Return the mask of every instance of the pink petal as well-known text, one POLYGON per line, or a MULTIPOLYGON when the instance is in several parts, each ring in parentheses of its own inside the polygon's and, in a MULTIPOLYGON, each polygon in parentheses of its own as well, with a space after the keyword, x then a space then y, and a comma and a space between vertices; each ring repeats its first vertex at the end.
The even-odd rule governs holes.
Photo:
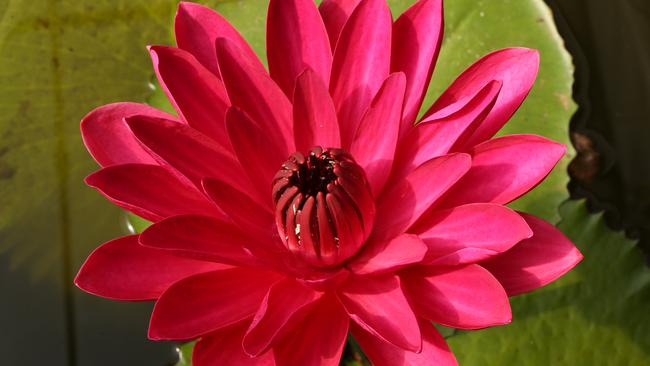
POLYGON ((252 182, 256 182, 255 187, 264 198, 268 201, 271 196, 271 191, 273 178, 290 154, 285 145, 280 141, 269 138, 269 134, 253 121, 244 113, 236 107, 229 108, 226 118, 226 126, 232 145, 241 165, 247 168, 245 170, 252 182))
POLYGON ((85 178, 85 183, 96 189, 114 203, 150 221, 158 221, 165 217, 182 214, 202 214, 221 217, 222 215, 209 199, 191 185, 180 180, 166 168, 156 165, 134 164, 125 164, 103 168, 85 178))
POLYGON ((486 268, 498 279, 507 291, 509 296, 513 296, 536 289, 553 281, 565 274, 582 260, 583 256, 568 238, 552 225, 538 218, 531 215, 520 213, 534 233, 532 238, 523 241, 507 252, 487 261, 481 264, 486 268))
POLYGON ((290 101, 277 84, 272 80, 268 74, 257 69, 243 58, 242 50, 232 40, 225 38, 219 38, 216 42, 216 48, 222 77, 232 104, 238 107, 253 119, 268 136, 271 141, 283 141, 288 151, 294 151, 293 134, 293 126, 291 113, 292 109, 290 101))
POLYGON ((439 113, 429 116, 416 125, 399 143, 393 175, 396 178, 402 177, 427 160, 454 151, 459 151, 455 148, 456 142, 462 140, 464 136, 471 134, 492 108, 501 88, 501 82, 492 81, 476 94, 467 100, 458 102, 458 105, 452 106, 453 110, 444 110, 439 113))
POLYGON ((310 309, 309 313, 278 346, 274 347, 277 364, 282 365, 323 366, 338 366, 348 333, 349 319, 340 303, 332 297, 325 297, 316 303, 314 307, 310 309))
POLYGON ((362 118, 351 145, 350 151, 359 165, 363 167, 374 195, 378 196, 389 177, 393 163, 399 131, 406 81, 404 74, 400 73, 391 74, 385 81, 362 118))
POLYGON ((275 273, 243 268, 234 268, 225 270, 204 273, 187 278, 175 283, 165 291, 156 303, 153 311, 149 328, 149 338, 153 340, 176 339, 182 340, 195 338, 226 327, 253 316, 269 288, 281 278, 275 273))
POLYGON ((188 257, 202 258, 206 260, 212 260, 224 263, 247 264, 255 263, 255 259, 246 248, 256 242, 231 223, 213 217, 196 215, 181 215, 167 218, 148 227, 140 236, 140 243, 145 246, 164 250, 188 257))
POLYGON ((178 48, 161 46, 150 46, 149 50, 158 79, 167 96, 182 119, 194 128, 207 135, 226 148, 230 147, 225 130, 225 113, 230 104, 225 88, 221 80, 202 65, 189 53, 178 48))
POLYGON ((210 179, 206 179, 203 183, 204 189, 209 196, 235 223, 242 230, 256 239, 262 242, 268 242, 270 238, 277 235, 274 218, 270 210, 270 204, 263 206, 254 201, 251 197, 222 181, 210 179))
POLYGON ((457 361, 443 338, 432 324, 427 321, 420 320, 419 322, 422 335, 422 351, 418 353, 406 351, 391 344, 383 341, 372 335, 353 323, 351 327, 352 334, 374 366, 458 366, 457 361))
POLYGON ((312 69, 306 69, 303 73, 298 76, 293 96, 293 107, 294 129, 296 150, 305 153, 314 146, 327 147, 341 147, 339 127, 335 109, 329 91, 321 78, 312 69))
POLYGON ((175 117, 144 104, 132 103, 113 103, 97 108, 86 115, 81 122, 81 132, 84 143, 90 153, 101 166, 106 166, 131 163, 158 164, 154 158, 140 145, 129 129, 124 119, 134 115, 146 115, 175 121, 175 117))
POLYGON ((436 265, 453 265, 473 263, 489 258, 504 252, 516 245, 520 241, 531 237, 533 233, 522 217, 510 209, 500 205, 479 203, 460 206, 451 209, 432 212, 423 222, 417 225, 421 230, 415 230, 428 247, 427 262, 436 265))
POLYGON ((342 30, 354 10, 361 1, 362 0, 323 0, 319 8, 320 13, 327 31, 329 37, 331 49, 334 50, 342 30))
POLYGON ((465 138, 463 142, 461 151, 467 151, 472 147, 490 138, 502 127, 521 104, 531 89, 537 75, 539 64, 539 54, 536 50, 524 48, 507 48, 490 53, 476 62, 461 74, 436 101, 426 114, 431 114, 443 107, 449 105, 467 95, 474 95, 490 81, 495 80, 503 83, 502 89, 493 108, 482 123, 472 135, 465 138))
POLYGON ((365 0, 355 9, 342 31, 341 36, 334 53, 330 89, 337 112, 342 137, 343 147, 348 147, 354 137, 362 115, 368 107, 372 99, 389 73, 390 63, 391 31, 392 22, 391 15, 385 0, 365 0))
POLYGON ((196 58, 200 62, 213 73, 219 77, 220 76, 215 47, 215 42, 217 38, 227 38, 233 41, 242 51, 241 57, 245 58, 250 64, 258 70, 264 72, 264 67, 255 53, 244 39, 235 28, 230 25, 220 14, 205 6, 189 2, 180 2, 175 20, 175 29, 176 39, 178 47, 192 53, 196 58))
POLYGON ((407 83, 406 98, 400 136, 404 136, 412 126, 420 108, 435 66, 443 36, 443 15, 442 0, 420 0, 409 8, 394 22, 393 29, 391 72, 405 72, 407 83))
POLYGON ((472 166, 468 173, 461 179, 447 195, 440 206, 451 207, 467 203, 482 202, 491 202, 501 204, 507 204, 529 191, 548 175, 555 165, 562 157, 565 151, 565 146, 537 135, 508 135, 487 141, 475 147, 472 152, 472 166))
POLYGON ((257 357, 253 358, 246 354, 243 349, 241 343, 244 334, 248 326, 248 322, 244 321, 236 325, 208 335, 201 338, 194 347, 192 355, 192 366, 221 366, 225 365, 248 366, 276 366, 273 349, 257 357))
POLYGON ((311 69, 325 82, 329 83, 332 59, 332 55, 326 30, 317 8, 313 0, 270 0, 267 18, 267 40, 268 60, 270 75, 284 91, 287 96, 292 96, 296 79, 307 67, 311 69))
POLYGON ((352 277, 341 287, 339 296, 342 303, 351 319, 368 332, 398 347, 416 352, 420 350, 422 344, 420 330, 416 318, 411 310, 410 306, 401 289, 399 277, 391 274, 371 277, 352 277))
MULTIPOLYGON (((312 304, 321 297, 322 293, 318 293, 312 289, 298 282, 294 279, 286 279, 277 283, 271 287, 263 300, 244 337, 242 344, 246 353, 252 356, 256 356, 266 351, 279 336, 280 331, 284 329, 291 320, 299 321, 312 304)), ((286 336, 291 337, 295 335, 290 334, 286 336)))
POLYGON ((428 248, 426 244, 415 235, 409 234, 404 234, 386 242, 367 242, 364 246, 360 254, 352 259, 349 268, 355 273, 360 275, 365 274, 380 273, 392 271, 402 268, 408 265, 421 262, 424 258, 428 248))
POLYGON ((227 268, 224 265, 178 257, 160 250, 142 247, 138 243, 138 234, 115 239, 104 244, 93 251, 82 266, 77 275, 74 282, 79 288, 94 295, 117 300, 126 300, 135 301, 156 299, 172 284, 182 279, 199 273, 227 268))
POLYGON ((392 182, 379 197, 377 207, 377 216, 375 222, 375 228, 372 237, 376 239, 388 239, 404 232, 451 187, 468 171, 471 165, 471 159, 469 155, 460 153, 447 155, 429 160, 417 168, 404 179, 392 182))
POLYGON ((412 302, 417 315, 442 325, 462 329, 476 329, 510 323, 512 316, 507 294, 497 279, 481 266, 474 264, 456 267, 423 267, 409 271, 402 276, 404 287, 412 302))
POLYGON ((208 177, 221 179, 239 189, 248 192, 252 191, 252 184, 245 177, 244 171, 232 152, 221 147, 208 137, 188 126, 162 119, 158 119, 142 116, 129 117, 127 123, 140 142, 161 159, 165 161, 189 179, 199 187, 202 179, 208 177))

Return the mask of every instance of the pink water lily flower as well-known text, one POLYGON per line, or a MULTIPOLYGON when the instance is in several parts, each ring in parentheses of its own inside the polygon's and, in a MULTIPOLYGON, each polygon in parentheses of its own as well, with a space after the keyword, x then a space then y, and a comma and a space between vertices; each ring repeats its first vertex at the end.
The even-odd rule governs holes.
POLYGON ((574 267, 583 257, 567 238, 544 220, 504 207, 537 185, 564 154, 565 146, 536 135, 510 135, 492 138, 518 108, 534 83, 540 57, 534 49, 510 48, 488 54, 463 72, 415 124, 438 54, 443 32, 442 0, 419 0, 393 22, 386 0, 324 0, 318 9, 312 0, 270 0, 267 25, 268 72, 249 45, 223 17, 208 8, 192 3, 180 3, 175 25, 177 47, 155 46, 148 47, 158 79, 178 115, 174 116, 142 104, 118 103, 100 107, 86 116, 81 125, 84 143, 102 168, 88 177, 86 182, 116 204, 154 223, 141 234, 122 237, 101 245, 89 257, 76 278, 76 284, 88 293, 119 300, 156 300, 148 333, 151 340, 198 340, 193 353, 193 365, 338 365, 349 331, 374 365, 456 365, 456 360, 433 323, 461 329, 477 329, 511 322, 509 297, 546 285, 574 267))

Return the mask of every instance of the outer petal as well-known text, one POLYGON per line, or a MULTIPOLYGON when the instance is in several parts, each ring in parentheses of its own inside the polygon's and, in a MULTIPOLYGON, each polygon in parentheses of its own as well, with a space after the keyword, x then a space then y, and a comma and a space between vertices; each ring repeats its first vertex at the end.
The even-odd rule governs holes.
POLYGON ((377 216, 375 222, 375 228, 372 237, 376 239, 388 239, 404 232, 433 204, 469 170, 471 163, 471 158, 466 154, 451 154, 429 160, 417 168, 403 180, 393 183, 379 198, 377 206, 377 216))
POLYGON ((334 106, 328 90, 322 79, 311 69, 306 69, 303 73, 298 76, 293 96, 293 107, 294 129, 296 150, 305 153, 314 146, 329 147, 341 147, 339 126, 334 106))
POLYGON ((229 326, 248 318, 252 317, 269 288, 281 278, 275 273, 243 268, 234 268, 226 270, 208 272, 193 276, 177 282, 167 289, 157 301, 154 308, 149 329, 149 338, 153 340, 174 339, 192 339, 229 326))
POLYGON ((323 0, 319 7, 319 11, 323 19, 324 24, 327 30, 332 51, 334 50, 342 30, 354 10, 361 1, 362 0, 323 0))
POLYGON ((219 217, 223 216, 213 204, 200 192, 194 187, 180 180, 166 168, 156 165, 132 164, 125 164, 104 168, 88 176, 84 182, 96 189, 114 203, 150 221, 158 221, 165 217, 182 214, 202 214, 219 217))
POLYGON ((500 205, 490 204, 470 204, 450 209, 432 212, 422 223, 417 225, 421 230, 415 230, 428 247, 427 259, 425 262, 437 265, 453 265, 473 263, 498 255, 510 249, 520 241, 531 237, 533 233, 522 217, 510 209, 500 205))
POLYGON ((165 250, 185 256, 201 258, 227 263, 251 264, 255 263, 255 259, 246 248, 256 242, 229 222, 214 217, 195 215, 181 215, 167 218, 147 228, 140 236, 140 242, 143 246, 165 250))
POLYGON ((489 83, 468 101, 460 101, 458 106, 452 106, 453 109, 447 109, 426 118, 416 125, 399 143, 394 166, 393 174, 394 178, 399 179, 427 160, 458 150, 454 148, 456 143, 472 133, 493 107, 501 87, 501 82, 493 81, 489 83))
POLYGON ((157 119, 141 116, 134 116, 127 120, 129 126, 140 142, 144 145, 158 157, 166 162, 177 170, 199 187, 202 179, 208 177, 221 179, 241 190, 252 192, 252 186, 248 180, 241 178, 245 176, 244 171, 231 151, 218 146, 213 140, 191 127, 161 119, 157 119))
POLYGON ((351 319, 368 332, 401 348, 418 352, 421 348, 421 335, 417 320, 411 310, 409 304, 402 291, 399 278, 393 274, 373 277, 351 277, 346 284, 341 287, 339 297, 351 319))
POLYGON ((406 73, 407 86, 406 97, 400 136, 404 136, 412 126, 420 108, 432 74, 439 52, 443 34, 443 21, 442 0, 419 0, 403 13, 393 24, 391 71, 396 72, 400 71, 406 73))
POLYGON ((467 95, 473 95, 491 80, 501 81, 503 86, 494 107, 474 133, 466 138, 461 147, 461 151, 467 151, 473 146, 490 138, 502 127, 521 104, 531 89, 536 77, 539 65, 539 53, 535 50, 524 48, 508 48, 490 53, 479 60, 462 73, 438 99, 428 111, 427 115, 439 110, 442 106, 446 106, 467 95))
POLYGON ((99 296, 119 300, 152 300, 158 298, 164 290, 174 283, 182 279, 199 273, 221 269, 226 267, 219 264, 178 257, 162 251, 143 247, 138 244, 138 234, 115 239, 104 244, 93 251, 82 266, 74 281, 77 286, 86 292, 99 296))
POLYGON ((267 135, 272 141, 284 141, 288 151, 294 151, 293 136, 293 126, 291 112, 291 103, 283 92, 267 73, 259 70, 244 59, 242 51, 233 41, 226 38, 219 38, 216 42, 216 50, 219 61, 219 65, 223 80, 232 104, 238 107, 251 117, 267 135))
POLYGON ((536 186, 552 169, 562 157, 565 151, 565 146, 537 135, 508 135, 487 141, 475 147, 472 152, 472 167, 466 175, 461 179, 447 195, 440 206, 451 207, 466 203, 483 202, 491 202, 501 204, 506 204, 521 196, 536 186))
POLYGON ((581 261, 583 256, 568 238, 552 225, 534 216, 520 213, 533 231, 533 237, 518 244, 508 252, 482 263, 501 283, 505 288, 509 296, 514 296, 548 284, 566 273, 581 261))
POLYGON ((81 132, 84 143, 90 153, 101 166, 106 166, 131 163, 158 164, 154 158, 140 145, 129 129, 124 119, 134 115, 146 115, 154 117, 175 120, 175 117, 144 104, 132 103, 113 103, 98 108, 92 111, 81 120, 81 132))
POLYGON ((363 113, 368 107, 372 99, 389 73, 390 63, 391 28, 392 22, 390 12, 385 0, 363 0, 354 11, 342 31, 341 36, 334 53, 330 90, 337 110, 344 148, 349 146, 355 134, 363 113))
POLYGON ((270 75, 284 91, 287 96, 292 95, 296 78, 308 67, 312 69, 323 81, 329 82, 332 60, 332 55, 326 30, 317 8, 313 0, 270 0, 267 18, 267 47, 270 75))
POLYGON ((259 71, 265 71, 264 67, 255 53, 244 39, 221 15, 205 6, 199 4, 188 2, 180 2, 178 10, 175 20, 175 27, 176 39, 178 47, 191 53, 206 67, 212 72, 219 77, 220 76, 215 47, 215 42, 217 38, 229 38, 242 50, 241 57, 244 58, 259 71))
POLYGON ((226 123, 228 134, 235 152, 241 165, 246 167, 245 171, 251 181, 256 183, 255 187, 259 192, 261 197, 268 199, 271 194, 271 183, 274 177, 281 165, 286 160, 290 153, 281 141, 270 138, 267 132, 261 128, 244 113, 236 107, 232 107, 228 112, 226 118, 226 123))
POLYGON ((383 341, 372 335, 353 323, 351 327, 352 334, 359 344, 374 366, 458 366, 457 361, 443 338, 432 324, 427 321, 420 320, 419 322, 423 340, 422 351, 418 353, 406 351, 391 344, 383 341))
POLYGON ((206 179, 203 183, 204 190, 210 197, 235 223, 242 230, 251 235, 257 240, 261 242, 266 243, 277 234, 274 218, 269 209, 269 206, 263 206, 257 203, 244 193, 219 180, 206 179))
POLYGON ((158 79, 164 91, 178 113, 189 125, 210 137, 226 148, 230 147, 225 130, 225 113, 230 104, 225 88, 221 80, 202 65, 189 53, 178 48, 161 46, 150 46, 149 50, 158 79))
POLYGON ((404 234, 386 242, 367 242, 358 256, 354 257, 349 267, 355 274, 366 274, 393 271, 411 264, 418 263, 423 260, 428 249, 427 245, 415 235, 411 234, 404 234))
POLYGON ((476 329, 509 323, 512 316, 507 294, 496 278, 481 266, 474 264, 460 267, 423 267, 409 271, 402 276, 404 287, 410 298, 417 315, 424 318, 443 325, 461 329, 476 329))
POLYGON ((195 366, 221 366, 225 365, 248 366, 275 366, 274 354, 273 350, 254 358, 252 358, 245 353, 242 348, 241 341, 249 323, 245 321, 236 325, 203 337, 198 341, 194 347, 192 357, 192 364, 195 366))
POLYGON ((363 167, 374 195, 378 196, 389 177, 392 167, 398 138, 406 81, 404 74, 400 72, 393 74, 387 78, 363 117, 351 145, 350 150, 356 161, 363 167))
POLYGON ((276 358, 278 365, 327 366, 338 366, 348 333, 349 318, 338 300, 328 296, 319 301, 309 312, 306 318, 301 321, 300 325, 295 327, 290 335, 286 336, 282 342, 274 348, 276 358))
MULTIPOLYGON (((266 351, 275 340, 279 338, 279 334, 284 327, 292 320, 299 320, 314 302, 323 295, 298 282, 294 279, 286 279, 277 283, 270 288, 244 336, 242 344, 246 353, 252 356, 256 356, 266 351)), ((287 335, 290 337, 296 336, 294 335, 287 335)))

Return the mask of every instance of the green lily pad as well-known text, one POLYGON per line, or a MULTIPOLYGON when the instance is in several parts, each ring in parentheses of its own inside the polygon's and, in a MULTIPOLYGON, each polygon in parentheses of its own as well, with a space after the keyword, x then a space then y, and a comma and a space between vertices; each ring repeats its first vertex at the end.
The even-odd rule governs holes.
POLYGON ((647 308, 650 303, 650 273, 635 242, 625 237, 622 232, 615 232, 607 227, 601 214, 589 215, 584 201, 570 201, 561 206, 560 212, 562 218, 559 227, 580 249, 585 258, 578 266, 558 281, 534 292, 511 299, 513 322, 509 325, 476 331, 460 332, 448 340, 461 365, 522 365, 526 366, 569 365, 650 365, 650 313, 647 308))

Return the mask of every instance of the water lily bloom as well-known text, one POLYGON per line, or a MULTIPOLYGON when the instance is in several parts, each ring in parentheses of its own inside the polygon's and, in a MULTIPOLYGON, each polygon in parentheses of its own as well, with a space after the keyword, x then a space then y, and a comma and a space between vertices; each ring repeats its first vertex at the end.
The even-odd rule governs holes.
POLYGON ((118 300, 156 300, 148 333, 151 340, 198 340, 193 352, 193 365, 337 365, 350 332, 374 365, 456 365, 456 360, 433 323, 461 329, 477 329, 511 322, 509 297, 538 288, 563 275, 582 259, 580 252, 555 227, 538 218, 504 207, 540 183, 564 154, 565 146, 536 135, 510 135, 492 138, 523 102, 535 80, 540 57, 534 49, 506 48, 486 55, 461 74, 423 115, 416 120, 435 65, 443 33, 442 0, 419 0, 394 21, 385 0, 324 0, 318 9, 312 0, 270 0, 267 23, 268 70, 238 32, 218 13, 194 3, 180 3, 175 22, 177 47, 149 46, 157 78, 178 115, 171 115, 139 103, 114 103, 94 110, 80 123, 85 145, 102 168, 86 178, 87 183, 116 204, 154 223, 141 234, 122 237, 103 244, 91 254, 76 277, 76 284, 89 293, 118 300))

